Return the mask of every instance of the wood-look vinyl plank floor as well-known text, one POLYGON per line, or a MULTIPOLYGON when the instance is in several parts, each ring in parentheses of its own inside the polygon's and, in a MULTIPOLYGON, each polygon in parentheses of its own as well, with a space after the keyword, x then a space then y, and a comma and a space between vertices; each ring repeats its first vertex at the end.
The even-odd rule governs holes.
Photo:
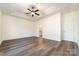
POLYGON ((0 47, 0 55, 3 56, 76 56, 79 54, 77 53, 79 48, 78 49, 78 45, 74 42, 68 41, 63 40, 60 42, 54 40, 44 39, 44 45, 40 50, 37 45, 38 37, 27 37, 29 38, 24 38, 9 40, 3 41, 1 46, 0 47))

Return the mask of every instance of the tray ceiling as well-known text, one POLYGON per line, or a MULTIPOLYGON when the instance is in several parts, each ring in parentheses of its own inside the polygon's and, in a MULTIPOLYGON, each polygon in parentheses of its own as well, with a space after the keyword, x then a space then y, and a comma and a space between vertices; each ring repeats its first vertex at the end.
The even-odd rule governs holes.
POLYGON ((65 12, 69 10, 73 10, 79 8, 79 6, 78 8, 79 4, 75 4, 71 3, 73 4, 63 3, 41 3, 31 4, 27 3, 29 4, 25 3, 27 4, 23 3, 0 3, 0 8, 3 12, 16 17, 22 18, 28 20, 35 21, 41 19, 50 15, 56 12, 61 11, 65 12), (25 15, 27 14, 24 13, 28 12, 27 7, 28 9, 30 5, 35 5, 38 10, 39 8, 39 12, 40 16, 36 16, 36 14, 33 18, 30 14, 25 15))

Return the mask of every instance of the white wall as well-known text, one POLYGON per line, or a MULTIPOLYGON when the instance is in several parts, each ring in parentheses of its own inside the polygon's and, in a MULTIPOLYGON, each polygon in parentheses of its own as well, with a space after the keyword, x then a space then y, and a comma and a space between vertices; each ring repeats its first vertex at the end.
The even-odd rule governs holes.
POLYGON ((79 29, 78 30, 79 26, 79 17, 78 19, 79 15, 79 11, 77 9, 76 11, 68 12, 70 13, 65 13, 63 18, 64 22, 63 20, 64 24, 63 22, 64 28, 64 33, 63 31, 64 35, 64 40, 67 40, 77 42, 79 45, 79 31, 78 33, 79 29))
POLYGON ((3 13, 0 11, 0 44, 1 44, 2 38, 2 19, 1 18, 2 18, 1 14, 3 13))
POLYGON ((24 19, 22 19, 15 17, 5 14, 1 15, 3 16, 3 40, 7 40, 12 39, 20 38, 34 36, 35 35, 34 32, 35 31, 34 28, 34 22, 28 21, 24 19))
POLYGON ((54 15, 47 17, 36 22, 37 26, 36 25, 37 31, 37 35, 38 37, 38 33, 40 25, 44 28, 42 28, 43 32, 43 37, 46 38, 59 41, 62 39, 63 40, 73 41, 78 43, 79 46, 79 10, 75 10, 73 11, 68 12, 61 14, 63 13, 58 13, 54 15), (61 32, 61 30, 62 30, 62 31, 61 32))
POLYGON ((78 47, 79 45, 79 11, 78 9, 77 16, 78 16, 77 19, 78 17, 77 22, 77 37, 78 47))
POLYGON ((51 39, 54 40, 60 41, 60 15, 61 17, 60 13, 56 13, 56 14, 50 16, 40 20, 36 22, 37 26, 37 37, 39 33, 38 33, 40 25, 42 26, 43 36, 45 38, 51 39))
POLYGON ((34 35, 38 36, 39 33, 38 33, 40 25, 42 26, 43 33, 43 37, 46 38, 59 41, 61 40, 61 33, 63 32, 62 37, 63 35, 63 40, 74 41, 78 43, 79 45, 79 10, 75 11, 69 12, 68 13, 64 13, 62 17, 61 13, 57 13, 55 14, 40 20, 35 22, 28 21, 24 19, 22 19, 15 17, 5 14, 4 15, 1 11, 0 14, 0 39, 1 37, 3 38, 1 39, 0 40, 1 43, 2 40, 6 40, 11 39, 20 38, 32 36, 36 36, 34 35), (61 20, 63 20, 62 25, 63 25, 62 29, 64 30, 62 31, 61 30, 61 20), (3 20, 3 24, 2 22, 3 20), (64 19, 61 19, 62 18, 64 19), (4 35, 1 35, 2 34, 4 35))

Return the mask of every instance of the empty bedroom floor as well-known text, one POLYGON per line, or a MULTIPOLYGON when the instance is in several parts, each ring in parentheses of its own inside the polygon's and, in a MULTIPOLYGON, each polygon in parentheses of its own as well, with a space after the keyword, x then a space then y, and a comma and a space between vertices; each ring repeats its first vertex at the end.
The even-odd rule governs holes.
POLYGON ((16 39, 11 40, 7 40, 3 41, 1 46, 0 47, 0 55, 5 56, 77 56, 78 54, 78 47, 76 43, 74 42, 62 40, 61 42, 53 40, 45 39, 44 39, 43 43, 44 43, 42 48, 40 49, 39 50, 38 43, 38 39, 39 41, 38 37, 30 37, 26 38, 16 39))

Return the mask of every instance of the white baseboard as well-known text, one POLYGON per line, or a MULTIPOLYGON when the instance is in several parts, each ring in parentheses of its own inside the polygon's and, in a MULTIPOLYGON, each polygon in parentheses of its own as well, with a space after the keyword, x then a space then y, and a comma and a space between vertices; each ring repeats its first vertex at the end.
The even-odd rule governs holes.
POLYGON ((3 41, 0 41, 0 46, 2 42, 3 41))

